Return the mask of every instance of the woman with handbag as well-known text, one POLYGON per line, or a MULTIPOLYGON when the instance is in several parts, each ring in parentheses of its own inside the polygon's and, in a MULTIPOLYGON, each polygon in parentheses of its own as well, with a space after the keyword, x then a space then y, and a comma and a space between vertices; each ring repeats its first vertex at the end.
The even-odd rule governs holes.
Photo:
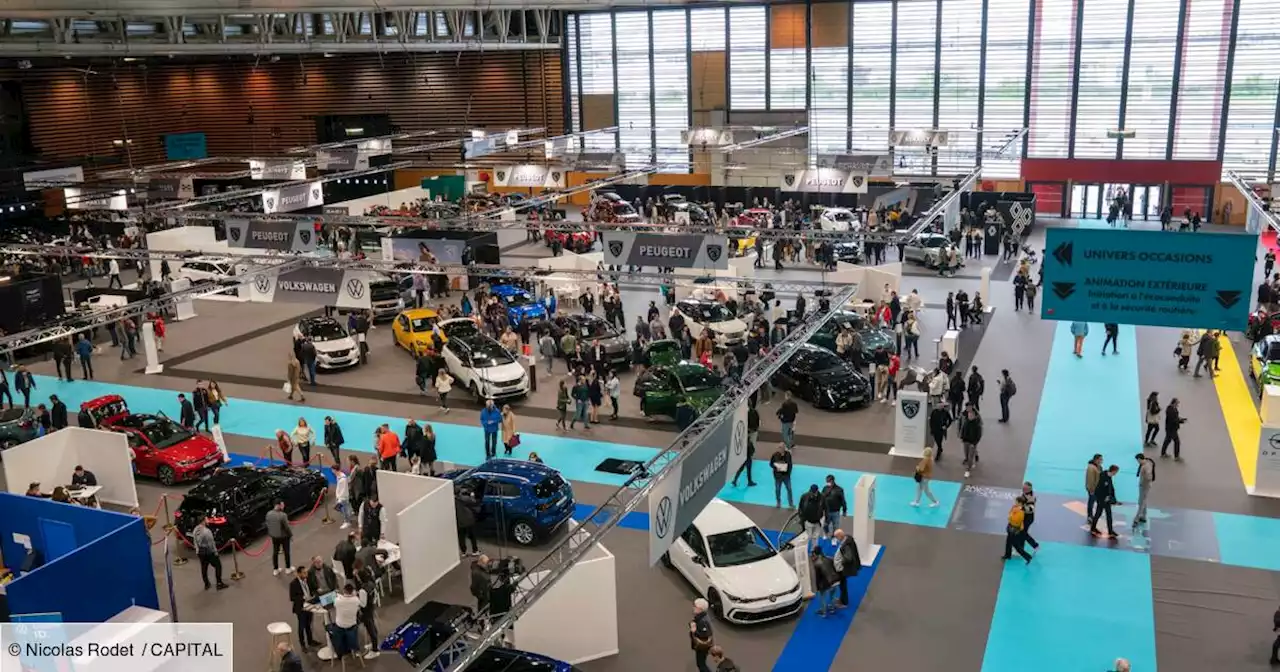
POLYGON ((917 483, 915 499, 911 502, 911 506, 919 506, 922 494, 927 495, 931 502, 930 507, 937 507, 939 502, 930 489, 929 484, 931 480, 934 466, 933 449, 926 447, 923 456, 915 467, 914 479, 917 483))
POLYGON ((501 437, 504 447, 504 456, 511 456, 513 449, 520 444, 520 436, 517 432, 516 427, 516 418, 514 413, 509 405, 503 405, 501 412, 501 418, 500 425, 501 437))
POLYGON ((300 417, 297 425, 292 432, 291 436, 294 446, 300 451, 304 468, 310 466, 310 459, 311 449, 315 436, 314 430, 310 428, 305 419, 300 417))

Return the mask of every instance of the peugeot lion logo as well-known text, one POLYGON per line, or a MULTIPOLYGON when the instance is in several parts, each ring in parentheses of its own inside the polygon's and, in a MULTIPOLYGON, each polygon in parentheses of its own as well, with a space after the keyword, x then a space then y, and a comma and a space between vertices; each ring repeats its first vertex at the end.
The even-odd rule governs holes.
POLYGON ((307 229, 299 230, 299 237, 303 245, 310 245, 312 232, 307 229))
POLYGON ((709 259, 713 262, 718 262, 722 256, 723 250, 721 245, 717 244, 710 244, 706 246, 706 252, 709 259))
POLYGON ((793 174, 788 174, 784 176, 785 185, 789 187, 794 186, 797 177, 793 174))
POLYGON ((903 400, 901 404, 903 415, 908 419, 912 419, 916 417, 920 409, 920 402, 916 400, 903 400))
POLYGON ((614 257, 620 257, 623 251, 623 243, 619 240, 611 240, 608 244, 610 254, 614 257))
POLYGON ((365 284, 359 279, 351 279, 346 284, 347 292, 352 299, 361 299, 365 291, 365 284))
POLYGON ((272 281, 268 275, 259 274, 254 279, 254 285, 257 291, 264 294, 270 292, 272 281))
POLYGON ((228 229, 228 234, 233 242, 239 242, 241 235, 241 229, 238 227, 233 227, 228 229))
POLYGON ((551 180, 555 183, 559 183, 561 180, 561 172, 556 171, 551 173, 551 180))
POLYGON ((274 210, 275 206, 275 199, 268 197, 265 202, 265 208, 268 212, 274 210))
POLYGON ((864 177, 860 175, 852 176, 852 183, 855 188, 862 188, 864 181, 864 177))
POLYGON ((670 497, 663 497, 659 503, 657 509, 654 513, 654 529, 659 539, 664 539, 670 531, 673 505, 670 497))
POLYGON ((496 171, 497 182, 506 182, 506 171, 496 171))
POLYGON ((319 201, 321 197, 319 188, 313 188, 311 191, 311 199, 314 201, 319 201))

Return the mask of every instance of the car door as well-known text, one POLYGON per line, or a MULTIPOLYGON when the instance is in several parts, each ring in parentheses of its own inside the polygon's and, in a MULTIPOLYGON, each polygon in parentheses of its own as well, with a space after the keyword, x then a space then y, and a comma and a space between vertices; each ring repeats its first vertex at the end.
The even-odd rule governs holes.
POLYGON ((144 476, 155 477, 160 463, 157 453, 140 433, 133 430, 124 430, 130 447, 134 454, 137 473, 144 476))
POLYGON ((463 388, 469 388, 473 377, 470 365, 470 355, 465 345, 460 343, 456 340, 451 340, 443 347, 443 357, 447 367, 463 388))
POLYGON ((667 369, 651 369, 642 375, 642 379, 648 377, 644 382, 643 391, 643 400, 644 410, 650 415, 670 415, 674 416, 676 389, 672 384, 673 377, 667 369))
MULTIPOLYGON (((238 518, 245 531, 251 534, 256 534, 265 530, 265 515, 274 505, 272 490, 269 486, 269 480, 265 478, 258 478, 243 485, 239 493, 239 502, 237 506, 238 518)), ((286 511, 291 504, 286 501, 286 511)))
POLYGON ((671 547, 669 551, 669 556, 673 565, 695 588, 702 595, 707 595, 710 584, 707 574, 706 563, 705 545, 702 535, 695 525, 690 525, 671 547), (702 564, 698 563, 697 559, 702 559, 702 564))
POLYGON ((492 528, 497 531, 508 529, 513 522, 516 512, 516 505, 520 495, 520 488, 516 484, 496 478, 490 480, 485 484, 484 508, 486 515, 492 519, 492 528))
POLYGON ((796 390, 796 370, 794 359, 783 364, 773 377, 773 384, 785 390, 796 390))
POLYGON ((396 344, 402 347, 408 347, 410 330, 410 325, 407 316, 402 314, 397 316, 393 324, 393 333, 396 344))

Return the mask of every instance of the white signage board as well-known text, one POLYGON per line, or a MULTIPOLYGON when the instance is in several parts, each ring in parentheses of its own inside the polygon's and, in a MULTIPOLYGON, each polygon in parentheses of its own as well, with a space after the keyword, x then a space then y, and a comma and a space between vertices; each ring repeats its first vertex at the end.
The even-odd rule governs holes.
POLYGON ((927 393, 913 390, 900 390, 896 404, 895 423, 895 439, 890 454, 894 456, 917 458, 923 457, 927 435, 928 399, 927 393))

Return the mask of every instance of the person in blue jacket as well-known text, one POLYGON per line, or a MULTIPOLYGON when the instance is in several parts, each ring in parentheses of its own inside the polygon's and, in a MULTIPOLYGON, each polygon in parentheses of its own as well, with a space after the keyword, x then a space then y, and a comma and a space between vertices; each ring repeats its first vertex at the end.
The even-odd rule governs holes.
POLYGON ((1078 358, 1082 357, 1082 350, 1084 341, 1089 331, 1089 326, 1087 322, 1075 321, 1070 324, 1070 332, 1074 338, 1074 353, 1078 358))
POLYGON ((80 360, 83 375, 85 380, 91 380, 94 378, 92 365, 93 345, 89 340, 87 334, 82 333, 79 340, 75 345, 75 350, 80 360))
POLYGON ((497 440, 502 418, 500 410, 496 407, 493 399, 489 398, 481 412, 480 419, 484 434, 485 459, 490 459, 496 457, 497 440))

